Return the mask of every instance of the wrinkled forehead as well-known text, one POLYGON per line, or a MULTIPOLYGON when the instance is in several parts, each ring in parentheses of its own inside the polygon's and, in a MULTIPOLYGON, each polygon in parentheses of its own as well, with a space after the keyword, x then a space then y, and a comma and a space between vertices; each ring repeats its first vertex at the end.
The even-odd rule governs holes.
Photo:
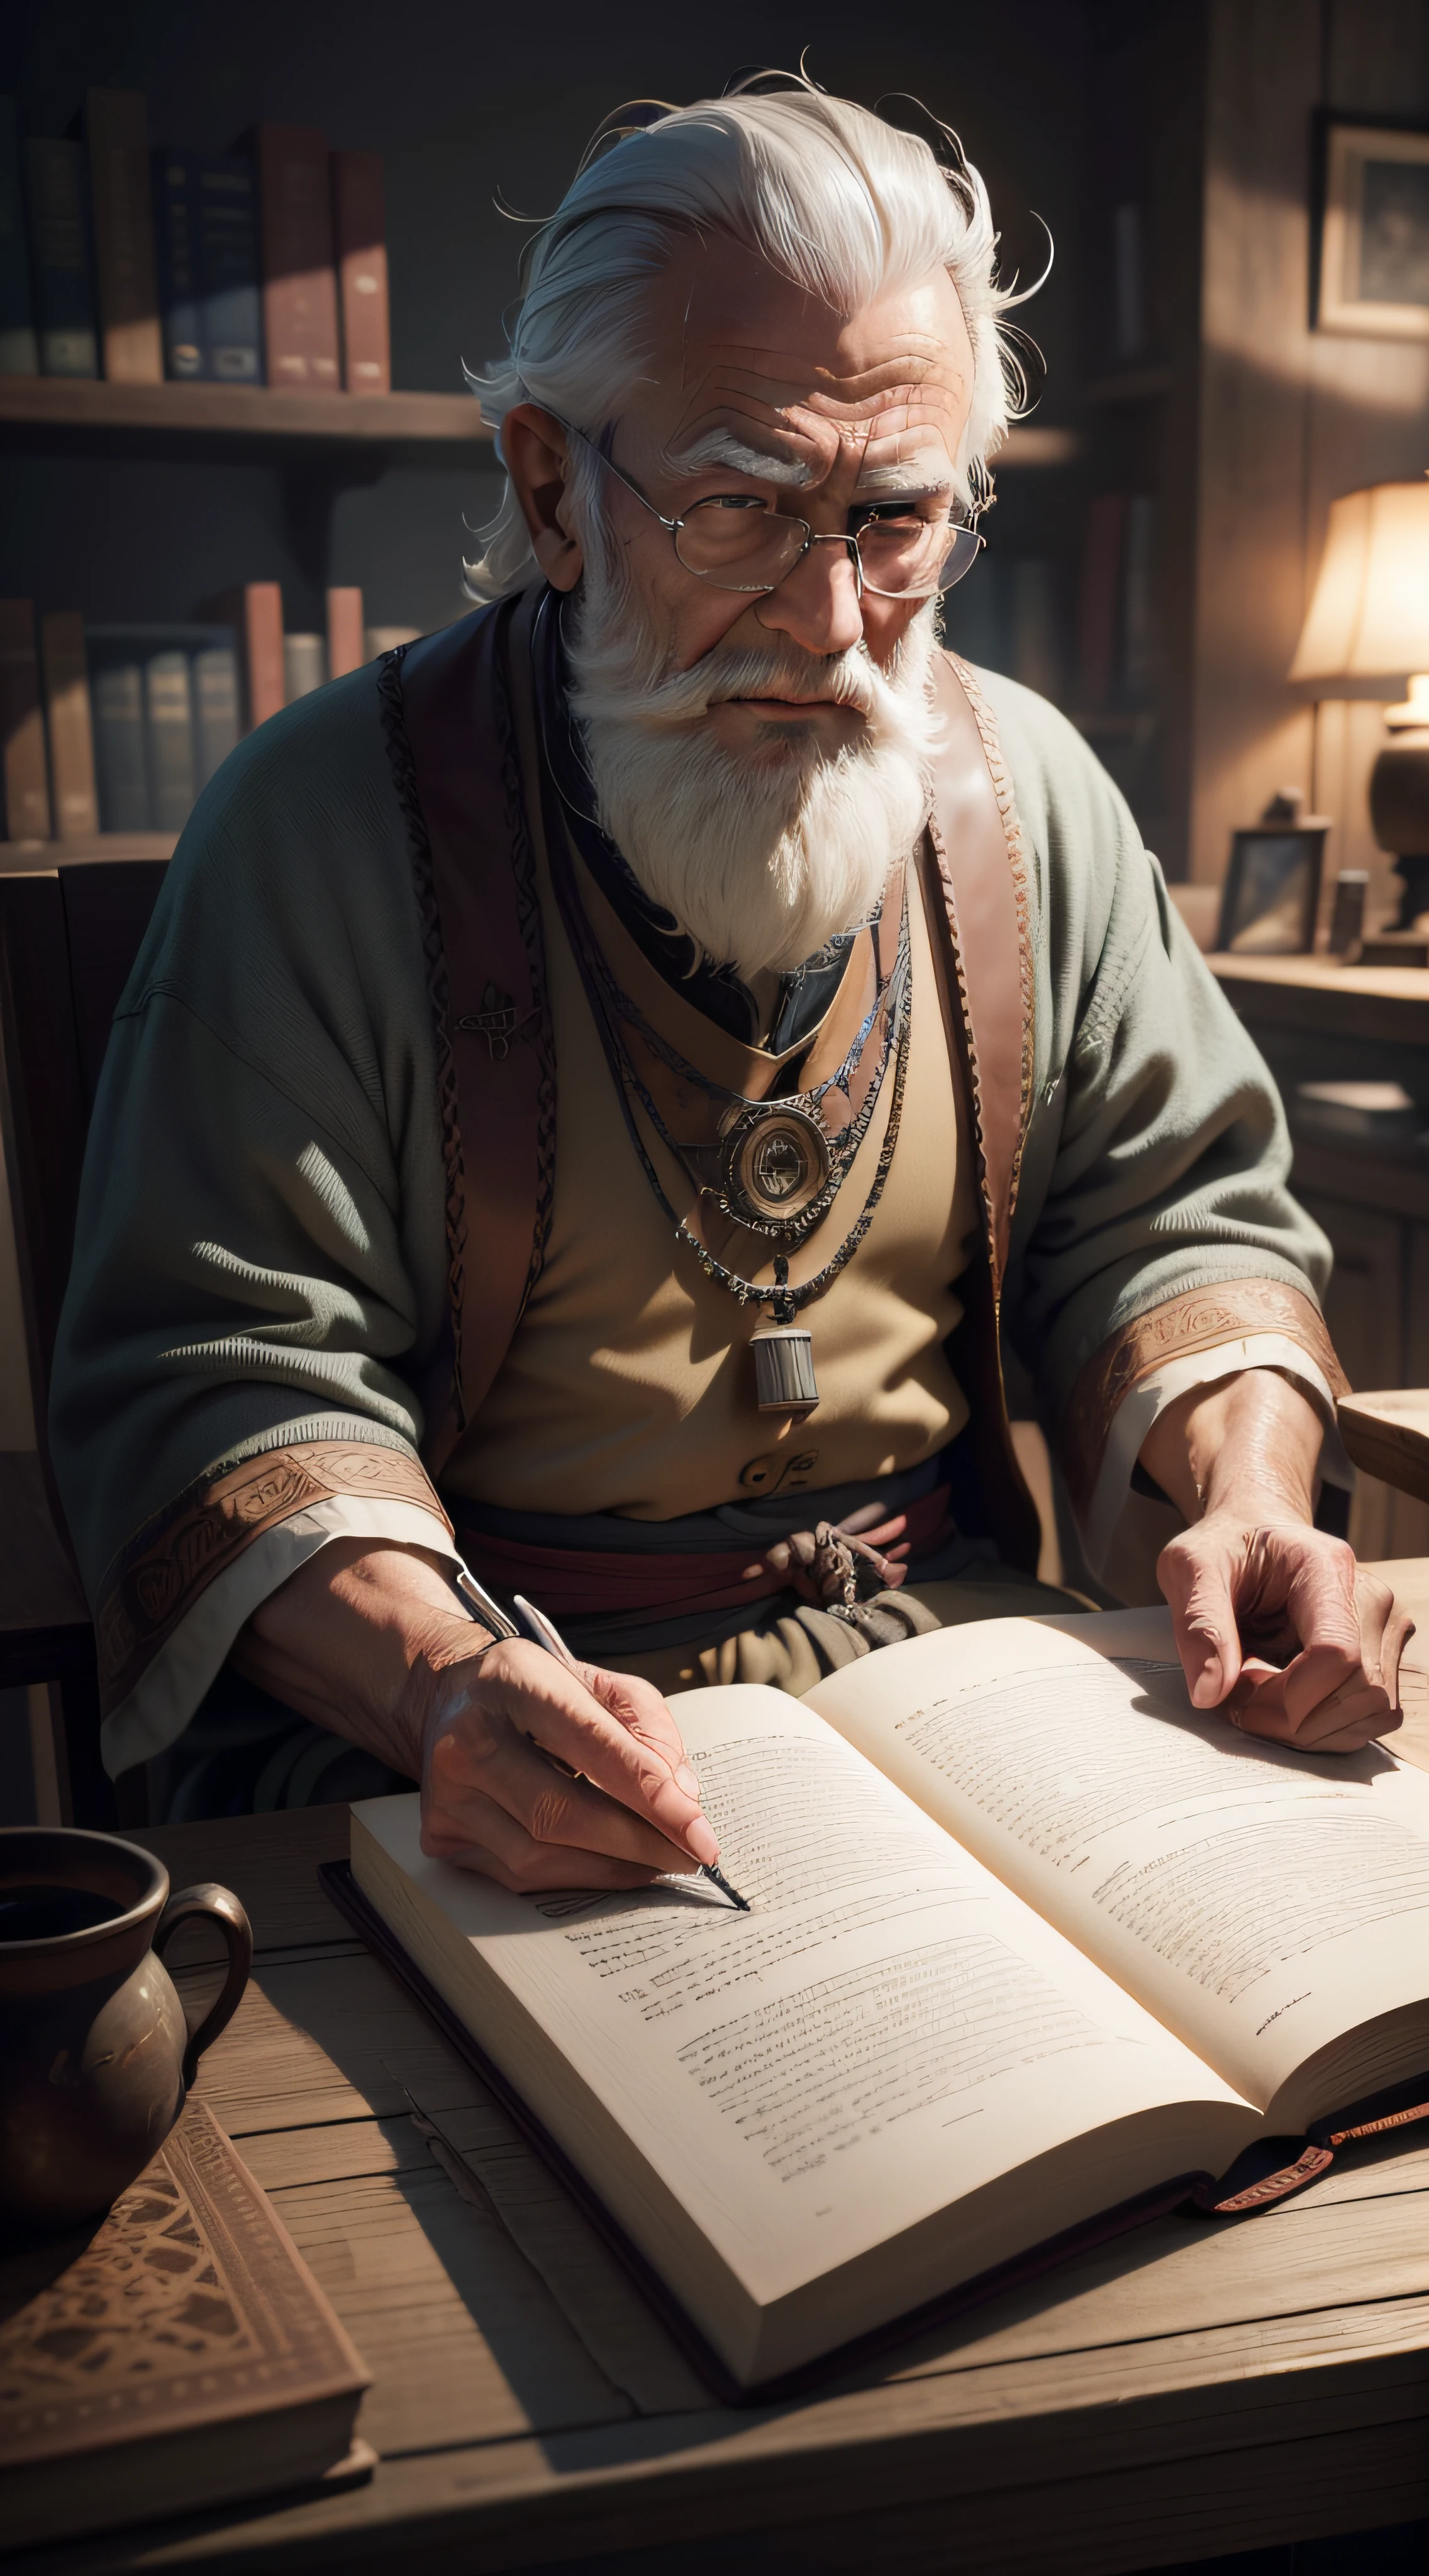
POLYGON ((651 370, 624 408, 626 425, 650 462, 678 472, 707 464, 766 459, 774 481, 814 485, 857 454, 859 489, 949 486, 973 396, 973 351, 957 292, 944 269, 884 290, 857 314, 842 316, 735 244, 720 240, 691 244, 671 261, 651 290, 651 370))

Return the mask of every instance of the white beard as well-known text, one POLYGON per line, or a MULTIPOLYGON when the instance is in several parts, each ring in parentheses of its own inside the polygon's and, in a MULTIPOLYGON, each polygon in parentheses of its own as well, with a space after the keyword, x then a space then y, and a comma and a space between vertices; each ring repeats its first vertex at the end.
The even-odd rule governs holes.
POLYGON ((935 638, 933 602, 916 617, 886 673, 860 647, 832 657, 815 656, 772 634, 766 648, 720 644, 689 670, 676 672, 635 608, 625 584, 588 555, 581 610, 568 640, 573 710, 584 723, 599 820, 648 895, 690 935, 702 955, 749 978, 764 970, 788 971, 873 915, 892 865, 913 848, 930 808, 930 756, 939 731, 929 689, 935 638), (834 752, 800 721, 752 755, 736 756, 704 721, 712 704, 782 687, 830 694, 865 718, 853 739, 834 752))

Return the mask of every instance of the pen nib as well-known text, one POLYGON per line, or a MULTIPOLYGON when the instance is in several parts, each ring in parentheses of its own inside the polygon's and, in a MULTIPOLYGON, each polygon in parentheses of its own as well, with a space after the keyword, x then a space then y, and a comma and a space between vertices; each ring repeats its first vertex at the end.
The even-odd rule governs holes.
POLYGON ((752 1912, 751 1904, 737 1892, 717 1867, 710 1864, 703 1864, 702 1872, 740 1911, 752 1912))

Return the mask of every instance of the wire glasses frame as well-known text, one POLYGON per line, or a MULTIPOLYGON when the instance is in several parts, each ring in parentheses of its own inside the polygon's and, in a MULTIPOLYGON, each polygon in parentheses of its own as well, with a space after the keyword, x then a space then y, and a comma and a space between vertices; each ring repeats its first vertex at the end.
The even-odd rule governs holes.
POLYGON ((700 503, 685 517, 667 518, 582 429, 561 423, 671 536, 677 559, 690 575, 726 592, 767 596, 787 578, 815 544, 841 544, 851 558, 857 590, 888 598, 929 597, 952 588, 969 572, 986 542, 975 527, 962 523, 870 518, 856 532, 815 532, 805 520, 775 510, 751 496, 748 511, 730 512, 724 504, 700 503), (715 519, 744 520, 752 544, 731 526, 715 534, 715 519), (761 560, 770 578, 730 579, 730 572, 750 573, 761 560), (890 582, 902 562, 913 577, 890 582), (708 512, 709 524, 695 526, 708 512))

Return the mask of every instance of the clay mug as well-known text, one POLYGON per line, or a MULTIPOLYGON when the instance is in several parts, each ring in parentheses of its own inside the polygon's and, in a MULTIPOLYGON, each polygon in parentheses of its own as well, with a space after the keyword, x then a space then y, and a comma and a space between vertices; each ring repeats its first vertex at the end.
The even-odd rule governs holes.
POLYGON ((252 1933, 244 1908, 229 1890, 206 1882, 170 1897, 167 1871, 148 1851, 115 1837, 79 1829, 0 1828, 0 2210, 5 2220, 46 2228, 68 2226, 105 2210, 153 2156, 179 2116, 201 2052, 226 2027, 244 1991, 252 1962, 252 1933), (179 1925, 198 1916, 217 1923, 228 1952, 225 1982, 213 2007, 190 2029, 178 1994, 160 1959, 179 1925))

